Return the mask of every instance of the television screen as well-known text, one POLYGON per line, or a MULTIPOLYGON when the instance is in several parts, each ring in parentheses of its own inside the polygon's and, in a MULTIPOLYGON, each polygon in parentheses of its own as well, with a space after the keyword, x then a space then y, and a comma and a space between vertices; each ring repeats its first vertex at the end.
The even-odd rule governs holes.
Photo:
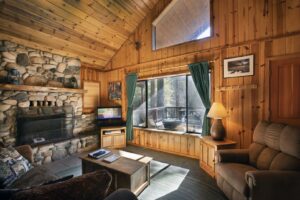
POLYGON ((121 119, 122 117, 122 112, 121 107, 113 107, 109 108, 98 108, 97 111, 97 119, 101 120, 114 119, 121 119))

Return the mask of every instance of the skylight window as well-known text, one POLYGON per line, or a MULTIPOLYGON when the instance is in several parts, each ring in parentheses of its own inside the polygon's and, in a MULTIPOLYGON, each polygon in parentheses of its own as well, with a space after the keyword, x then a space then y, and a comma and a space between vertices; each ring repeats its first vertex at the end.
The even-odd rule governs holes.
POLYGON ((211 17, 210 0, 191 0, 187 1, 181 0, 173 0, 154 21, 152 24, 153 26, 153 48, 154 50, 171 46, 195 40, 206 38, 211 36, 211 17))

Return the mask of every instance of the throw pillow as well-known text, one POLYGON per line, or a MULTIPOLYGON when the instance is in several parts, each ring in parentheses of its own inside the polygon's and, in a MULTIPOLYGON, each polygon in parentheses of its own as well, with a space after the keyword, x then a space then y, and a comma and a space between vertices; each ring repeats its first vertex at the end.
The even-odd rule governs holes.
POLYGON ((24 174, 31 169, 31 166, 28 160, 27 160, 22 156, 12 147, 7 147, 9 148, 0 148, 0 171, 1 169, 0 178, 0 188, 5 188, 12 184, 15 180, 24 174))

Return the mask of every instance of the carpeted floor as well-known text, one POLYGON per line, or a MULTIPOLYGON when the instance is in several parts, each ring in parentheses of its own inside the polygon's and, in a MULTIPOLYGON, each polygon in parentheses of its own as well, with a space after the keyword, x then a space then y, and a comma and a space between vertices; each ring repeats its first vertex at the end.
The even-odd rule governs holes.
MULTIPOLYGON (((203 171, 199 166, 199 161, 197 160, 165 153, 139 147, 131 146, 130 145, 123 149, 129 152, 145 155, 153 158, 154 162, 151 163, 152 170, 151 171, 151 184, 137 197, 141 200, 154 200, 156 199, 163 200, 226 200, 226 198, 216 185, 215 180, 203 171)), ((81 175, 81 160, 75 156, 72 156, 66 159, 47 164, 46 167, 58 176, 62 177, 70 175, 78 176, 81 175)))
POLYGON ((171 165, 163 162, 161 162, 154 160, 153 159, 150 163, 150 178, 152 178, 158 174, 162 171, 166 169, 166 168, 170 166, 171 165))
POLYGON ((153 200, 157 199, 162 200, 226 200, 226 198, 222 192, 218 188, 216 184, 214 179, 204 172, 199 166, 199 161, 194 159, 173 155, 144 148, 132 146, 127 146, 124 150, 135 153, 141 154, 152 157, 156 161, 167 163, 170 165, 155 175, 151 180, 151 184, 139 195, 139 200, 153 200))

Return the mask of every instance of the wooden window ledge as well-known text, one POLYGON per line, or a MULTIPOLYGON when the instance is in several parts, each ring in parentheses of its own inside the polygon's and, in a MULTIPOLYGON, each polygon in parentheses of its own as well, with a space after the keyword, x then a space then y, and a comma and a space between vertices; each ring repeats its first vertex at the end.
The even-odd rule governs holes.
POLYGON ((181 135, 192 136, 202 138, 201 134, 191 133, 182 132, 178 131, 164 130, 154 129, 150 128, 134 127, 133 128, 133 129, 137 129, 150 132, 165 133, 170 134, 181 135))
POLYGON ((28 91, 45 92, 53 92, 70 93, 82 93, 86 92, 82 89, 66 88, 49 87, 39 86, 22 85, 6 84, 0 84, 0 90, 7 90, 24 91, 28 91))

